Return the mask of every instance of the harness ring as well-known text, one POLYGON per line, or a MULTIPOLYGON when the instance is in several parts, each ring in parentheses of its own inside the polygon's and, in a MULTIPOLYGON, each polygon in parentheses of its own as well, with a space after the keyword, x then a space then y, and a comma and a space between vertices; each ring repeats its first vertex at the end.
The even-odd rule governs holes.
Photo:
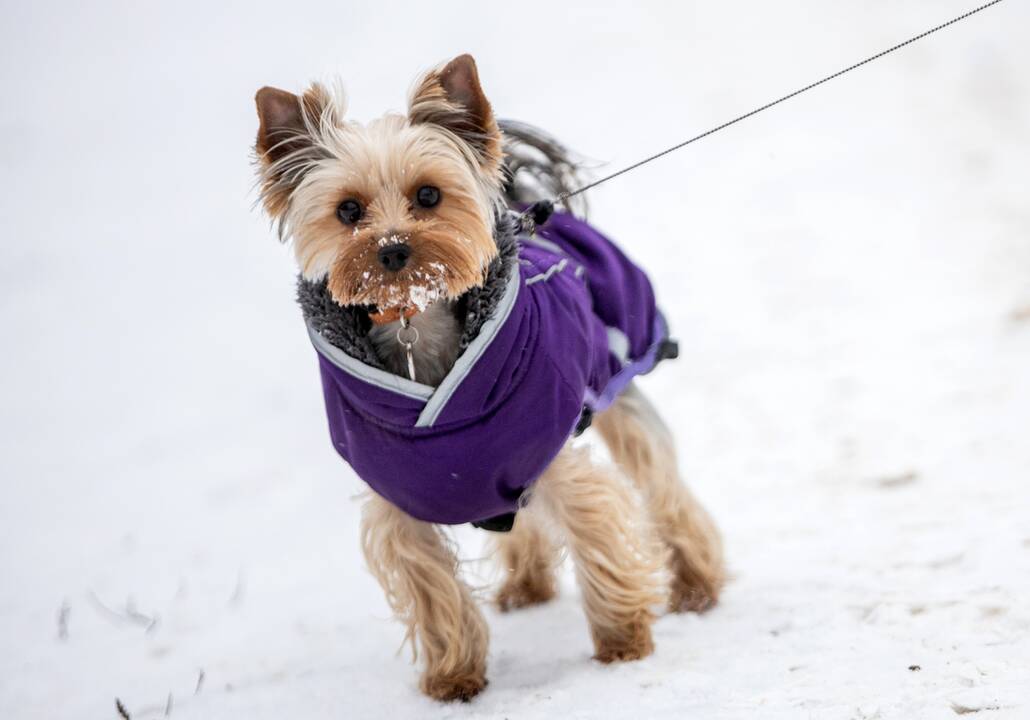
POLYGON ((418 329, 408 324, 405 324, 398 328, 396 337, 398 342, 401 344, 409 347, 417 343, 420 337, 418 329), (409 331, 406 338, 405 335, 405 331, 409 331))

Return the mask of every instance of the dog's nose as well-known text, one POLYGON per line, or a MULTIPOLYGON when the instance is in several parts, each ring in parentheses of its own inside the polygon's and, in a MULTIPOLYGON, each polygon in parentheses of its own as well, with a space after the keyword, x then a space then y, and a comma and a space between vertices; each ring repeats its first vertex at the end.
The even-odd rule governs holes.
POLYGON ((411 254, 411 247, 401 242, 383 247, 378 250, 378 258, 380 262, 388 271, 395 272, 401 270, 406 264, 411 254))

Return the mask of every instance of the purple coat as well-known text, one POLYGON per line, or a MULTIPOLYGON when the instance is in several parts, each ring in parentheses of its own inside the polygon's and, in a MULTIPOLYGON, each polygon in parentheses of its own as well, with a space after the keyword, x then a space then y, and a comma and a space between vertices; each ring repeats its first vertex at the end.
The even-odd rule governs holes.
POLYGON ((586 223, 567 214, 557 212, 535 237, 522 237, 516 262, 497 309, 436 389, 361 363, 310 330, 318 355, 329 427, 333 445, 361 478, 379 494, 419 520, 453 524, 480 521, 517 510, 520 499, 567 442, 584 409, 604 410, 635 376, 650 371, 659 359, 668 332, 646 276, 610 241, 586 223))

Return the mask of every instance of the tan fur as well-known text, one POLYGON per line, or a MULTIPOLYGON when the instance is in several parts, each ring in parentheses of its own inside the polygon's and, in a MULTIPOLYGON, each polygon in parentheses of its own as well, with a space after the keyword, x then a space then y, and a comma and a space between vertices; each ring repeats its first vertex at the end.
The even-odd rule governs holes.
POLYGON ((639 659, 650 655, 653 649, 650 626, 655 617, 654 611, 664 598, 661 575, 664 553, 661 545, 653 535, 646 517, 630 486, 609 469, 595 463, 585 448, 574 448, 570 443, 557 457, 534 486, 531 504, 539 503, 564 537, 573 561, 595 647, 595 657, 602 662, 639 659))
POLYGON ((281 236, 292 240, 301 274, 312 281, 328 277, 332 298, 342 305, 375 305, 381 309, 414 306, 421 310, 438 299, 454 300, 481 281, 497 250, 492 237, 495 211, 501 206, 501 134, 480 86, 473 60, 463 55, 440 69, 427 73, 411 97, 409 116, 388 114, 365 125, 346 120, 343 93, 315 83, 300 97, 272 88, 264 88, 256 95, 260 124, 256 146, 263 201, 267 212, 278 222, 281 236), (376 258, 379 247, 398 242, 409 244, 413 254, 402 272, 387 273, 376 258), (352 199, 360 203, 365 213, 354 227, 342 223, 335 214, 341 202, 352 199), (429 184, 440 189, 441 202, 433 208, 421 208, 413 201, 419 187, 429 184))
POLYGON ((456 58, 441 68, 427 73, 416 85, 409 102, 409 117, 413 123, 425 123, 443 127, 467 144, 477 153, 485 174, 499 175, 502 156, 502 146, 501 135, 489 103, 480 85, 477 68, 471 56, 466 54, 456 58))
POLYGON ((512 531, 498 535, 495 542, 500 560, 506 572, 506 578, 496 597, 498 607, 504 612, 547 602, 557 594, 556 570, 561 560, 560 549, 553 539, 533 508, 527 508, 517 514, 512 531))
POLYGON ((416 656, 421 652, 425 666, 420 685, 424 693, 440 700, 468 700, 485 687, 488 629, 467 585, 457 577, 458 560, 441 531, 433 525, 416 520, 378 496, 373 495, 366 501, 362 519, 363 550, 370 570, 382 586, 395 615, 408 626, 406 638, 411 642, 416 656))
POLYGON ((262 87, 254 97, 260 122, 255 144, 255 150, 260 171, 261 197, 266 210, 271 217, 280 218, 288 208, 291 196, 296 189, 306 169, 325 155, 314 140, 315 128, 324 120, 334 122, 338 113, 342 117, 343 109, 342 94, 335 100, 330 92, 322 84, 315 83, 300 97, 278 88, 262 87))
POLYGON ((716 603, 725 578, 720 536, 708 514, 679 479, 672 436, 653 407, 642 393, 631 385, 608 410, 597 417, 593 425, 602 435, 614 459, 637 484, 645 498, 651 518, 670 551, 669 560, 673 577, 669 605, 672 611, 705 611, 716 603))
POLYGON ((365 126, 350 124, 338 128, 330 143, 331 157, 309 170, 294 192, 284 219, 291 232, 298 263, 305 277, 317 280, 328 275, 330 291, 340 304, 373 304, 383 308, 411 304, 424 306, 437 298, 455 299, 482 280, 485 270, 497 251, 493 239, 493 205, 488 190, 466 158, 444 135, 429 126, 409 124, 402 116, 387 116, 365 126), (376 258, 379 246, 405 241, 413 250, 409 264, 399 273, 387 273, 376 258), (356 226, 343 225, 336 216, 336 207, 344 200, 354 198, 364 206, 364 215, 356 226), (418 208, 413 198, 421 185, 434 185, 442 191, 440 205, 430 209, 418 208))

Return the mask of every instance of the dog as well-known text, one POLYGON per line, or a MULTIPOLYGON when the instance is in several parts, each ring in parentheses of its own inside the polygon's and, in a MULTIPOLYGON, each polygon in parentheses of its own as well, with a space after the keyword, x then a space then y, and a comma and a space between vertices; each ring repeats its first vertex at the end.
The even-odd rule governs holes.
POLYGON ((673 612, 704 611, 716 603, 724 581, 721 541, 713 522, 679 478, 672 434, 632 380, 670 352, 667 333, 646 278, 613 244, 571 213, 558 213, 536 234, 526 234, 514 214, 532 200, 569 189, 577 168, 561 145, 528 125, 498 122, 483 91, 474 58, 464 54, 425 74, 414 85, 406 115, 391 113, 365 125, 346 119, 342 90, 315 83, 300 95, 265 86, 256 95, 259 126, 254 153, 261 201, 283 240, 291 242, 299 268, 298 295, 318 355, 333 445, 373 489, 362 510, 362 542, 365 558, 423 663, 420 689, 435 700, 470 700, 487 685, 488 628, 442 526, 469 521, 499 531, 496 544, 506 577, 495 598, 502 612, 545 602, 557 592, 556 573, 563 545, 574 566, 598 662, 633 661, 653 653, 651 625, 663 603, 673 612), (573 437, 591 421, 614 462, 601 462, 573 437))

